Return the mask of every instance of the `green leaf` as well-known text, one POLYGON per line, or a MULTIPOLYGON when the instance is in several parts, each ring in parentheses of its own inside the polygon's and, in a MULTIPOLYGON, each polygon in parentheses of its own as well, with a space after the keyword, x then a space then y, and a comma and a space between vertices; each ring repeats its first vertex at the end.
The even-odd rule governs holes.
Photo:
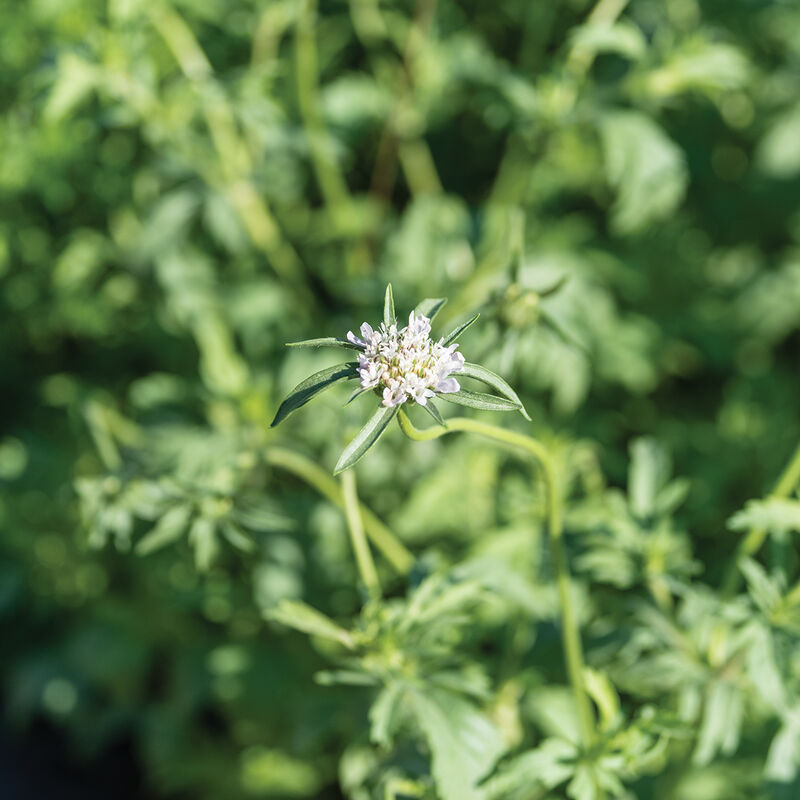
POLYGON ((764 500, 753 500, 748 502, 744 509, 733 515, 728 522, 728 527, 734 530, 742 530, 752 528, 762 528, 774 533, 784 534, 790 531, 800 530, 800 501, 780 498, 768 498, 764 500))
POLYGON ((362 347, 345 339, 334 337, 323 337, 318 338, 293 342, 287 342, 284 346, 291 347, 307 347, 311 348, 330 347, 339 347, 361 351, 362 347))
POLYGON ((392 743, 392 735, 397 725, 405 692, 402 686, 398 683, 391 683, 378 694, 369 711, 370 731, 370 738, 372 742, 382 747, 390 747, 392 743))
POLYGON ((432 320, 434 319, 436 315, 447 302, 447 298, 426 298, 419 303, 414 310, 415 316, 423 315, 432 320))
POLYGON ((478 380, 488 385, 493 388, 506 398, 517 405, 519 410, 529 422, 531 419, 524 407, 521 400, 513 389, 503 378, 482 366, 466 362, 460 372, 454 374, 457 376, 464 376, 478 380))
POLYGON ((445 336, 443 338, 442 342, 444 345, 448 345, 454 341, 476 321, 480 317, 480 313, 476 313, 474 316, 458 326, 445 336))
POLYGON ((289 394, 280 406, 270 427, 275 427, 292 412, 301 407, 308 402, 317 394, 340 380, 355 377, 357 373, 357 364, 353 363, 341 364, 329 367, 314 374, 297 385, 289 394))
POLYGON ((255 548, 255 543, 236 526, 229 522, 225 522, 221 528, 222 535, 232 546, 244 552, 252 552, 255 548))
POLYGON ((194 549, 196 569, 201 572, 207 571, 211 566, 219 550, 216 534, 216 527, 213 521, 205 517, 198 517, 193 523, 189 532, 189 540, 194 549))
POLYGON ((630 459, 628 481, 628 492, 632 511, 638 518, 646 518, 654 513, 659 493, 668 480, 671 470, 670 460, 666 449, 657 441, 649 437, 640 437, 633 441, 629 447, 630 459))
POLYGON ((392 324, 396 323, 396 315, 392 288, 391 283, 388 283, 386 288, 384 304, 384 322, 387 328, 392 324))
POLYGON ((386 407, 380 406, 363 428, 359 432, 347 446, 341 455, 333 473, 337 474, 353 466, 368 450, 378 439, 398 410, 398 406, 386 407))
POLYGON ((483 410, 500 411, 521 411, 522 408, 520 404, 492 395, 484 393, 462 390, 452 393, 436 393, 439 398, 455 404, 483 410))
POLYGON ((172 508, 163 515, 152 529, 139 540, 135 547, 135 552, 139 555, 147 555, 179 539, 184 533, 188 524, 192 509, 189 504, 183 504, 172 508))
POLYGON ((446 428, 446 424, 442 417, 440 413, 434 404, 432 400, 429 399, 426 404, 422 408, 441 426, 446 428))
POLYGON ((439 796, 444 800, 483 800, 486 796, 485 789, 476 785, 492 767, 506 747, 501 735, 488 718, 472 704, 456 693, 442 689, 431 689, 408 694, 409 704, 429 744, 432 758, 432 770, 439 796))
POLYGON ((604 154, 607 179, 617 190, 617 199, 612 212, 613 227, 620 233, 631 233, 643 229, 656 220, 665 218, 673 212, 682 200, 688 183, 688 174, 683 151, 672 141, 658 124, 643 114, 635 111, 617 111, 603 115, 600 124, 600 130, 604 154))
POLYGON ((360 387, 352 393, 344 405, 346 406, 353 402, 356 398, 360 396, 370 390, 360 387))
POLYGON ((266 616, 275 621, 287 626, 308 634, 336 641, 351 649, 355 648, 355 642, 351 633, 337 624, 328 617, 307 604, 300 601, 283 600, 277 607, 267 612, 266 616))

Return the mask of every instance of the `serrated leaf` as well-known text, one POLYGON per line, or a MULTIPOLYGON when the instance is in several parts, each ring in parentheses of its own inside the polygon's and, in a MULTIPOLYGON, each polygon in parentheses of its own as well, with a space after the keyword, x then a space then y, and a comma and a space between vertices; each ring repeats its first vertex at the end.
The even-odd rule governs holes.
POLYGON ((443 337, 442 343, 445 345, 449 345, 454 341, 473 324, 480 317, 480 313, 476 313, 475 315, 449 332, 446 336, 443 337))
POLYGON ((384 303, 384 322, 387 328, 396 322, 396 318, 395 307, 391 283, 388 283, 386 289, 384 303))
POLYGON ((334 470, 335 475, 353 466, 368 450, 378 439, 398 410, 398 406, 388 407, 380 406, 370 419, 343 451, 334 470))
POLYGON ((422 408, 441 426, 446 428, 446 424, 442 417, 440 413, 434 404, 432 400, 429 399, 426 404, 422 408))
POLYGON ((287 342, 284 346, 291 347, 307 347, 311 348, 330 347, 340 347, 348 349, 361 351, 364 348, 345 339, 334 337, 322 337, 313 339, 305 340, 294 342, 287 342))
POLYGON ((455 374, 475 379, 480 381, 492 387, 507 399, 516 404, 518 408, 525 418, 530 422, 531 419, 524 407, 521 400, 513 389, 503 378, 482 366, 477 364, 466 362, 461 370, 455 374))
POLYGON ((357 376, 357 364, 351 363, 336 365, 317 372, 297 385, 289 394, 280 406, 270 427, 274 427, 290 414, 308 402, 317 394, 340 380, 351 378, 357 376))
POLYGON ((135 552, 139 555, 147 555, 177 540, 184 534, 190 518, 192 510, 190 504, 183 504, 172 508, 163 515, 152 529, 139 540, 135 547, 135 552))
POLYGON ((455 404, 483 410, 498 411, 522 411, 522 406, 509 400, 485 393, 475 392, 461 389, 460 391, 451 393, 436 393, 439 398, 455 404))
POLYGON ((426 298, 419 303, 414 310, 415 316, 423 315, 432 320, 434 319, 436 315, 447 302, 447 298, 426 298))
POLYGON ((267 612, 267 616, 271 619, 282 624, 308 634, 336 641, 351 649, 355 647, 355 642, 351 633, 338 625, 328 617, 307 604, 300 601, 283 600, 277 607, 267 612))

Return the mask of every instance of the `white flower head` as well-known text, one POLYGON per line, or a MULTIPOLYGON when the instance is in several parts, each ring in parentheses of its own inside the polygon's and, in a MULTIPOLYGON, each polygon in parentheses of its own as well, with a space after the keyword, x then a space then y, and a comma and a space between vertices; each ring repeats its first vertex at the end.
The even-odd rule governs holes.
POLYGON ((430 338, 431 324, 429 317, 411 311, 407 326, 399 330, 396 324, 387 325, 383 322, 376 331, 366 321, 360 328, 361 338, 355 336, 351 330, 346 339, 364 349, 358 359, 358 372, 362 389, 379 389, 382 397, 382 404, 387 407, 400 405, 410 399, 423 406, 437 393, 454 393, 460 390, 459 381, 450 375, 463 370, 464 358, 457 350, 458 344, 445 345, 442 339, 435 341, 430 338))

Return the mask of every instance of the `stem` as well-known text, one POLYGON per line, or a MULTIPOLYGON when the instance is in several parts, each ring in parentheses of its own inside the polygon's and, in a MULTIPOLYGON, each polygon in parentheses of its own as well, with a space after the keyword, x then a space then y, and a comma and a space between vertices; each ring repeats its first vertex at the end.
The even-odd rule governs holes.
POLYGON ((557 584, 562 615, 564 656, 578 711, 581 738, 584 748, 588 750, 595 742, 595 727, 594 714, 583 681, 584 659, 580 635, 570 593, 570 575, 563 539, 562 505, 552 460, 545 446, 534 438, 476 420, 460 417, 447 420, 447 427, 430 428, 422 430, 416 428, 401 407, 398 416, 399 424, 406 436, 417 441, 426 441, 438 438, 448 433, 461 432, 475 433, 524 450, 535 458, 541 470, 546 488, 548 529, 550 545, 557 576, 557 584))
POLYGON ((378 575, 365 534, 359 505, 354 469, 344 471, 341 478, 346 518, 359 572, 371 600, 379 599, 381 591, 378 575))
MULTIPOLYGON (((740 586, 741 577, 738 566, 741 559, 752 556, 759 551, 768 535, 768 528, 751 528, 740 544, 735 559, 731 565, 723 585, 723 594, 728 597, 734 594, 740 586)), ((782 473, 773 491, 769 494, 767 498, 785 498, 790 494, 800 481, 800 443, 798 443, 791 459, 782 473)))
MULTIPOLYGON (((340 509, 345 510, 345 501, 342 488, 336 480, 310 459, 294 451, 277 447, 271 447, 263 454, 266 463, 287 471, 304 481, 340 509)), ((367 507, 360 503, 361 516, 366 534, 398 573, 407 574, 413 565, 414 556, 397 538, 393 532, 367 507)))

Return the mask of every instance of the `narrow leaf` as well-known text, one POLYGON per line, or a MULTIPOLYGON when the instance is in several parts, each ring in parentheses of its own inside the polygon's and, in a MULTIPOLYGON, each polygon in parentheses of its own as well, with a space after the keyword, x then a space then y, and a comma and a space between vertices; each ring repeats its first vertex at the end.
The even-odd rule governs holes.
POLYGON ((348 399, 344 405, 345 407, 351 403, 358 397, 367 391, 370 390, 360 387, 354 391, 348 399))
POLYGON ((476 321, 480 317, 480 313, 476 313, 474 316, 465 322, 458 326, 445 336, 444 335, 442 344, 448 345, 454 341, 476 321))
POLYGON ((500 411, 520 411, 522 407, 518 404, 496 396, 484 393, 462 390, 452 393, 436 393, 440 399, 460 405, 483 410, 500 411))
POLYGON ((514 390, 503 378, 482 366, 466 362, 463 367, 457 374, 478 380, 490 386, 506 398, 514 403, 518 405, 520 411, 527 420, 531 420, 520 399, 514 390))
POLYGON ((236 526, 226 521, 222 526, 221 530, 224 537, 232 546, 244 552, 252 552, 255 548, 255 543, 236 526))
POLYGON ((441 427, 446 427, 446 424, 442 417, 440 413, 434 404, 432 400, 429 399, 426 404, 427 405, 422 406, 433 418, 441 427))
POLYGON ((391 283, 388 283, 386 288, 384 304, 384 322, 387 328, 392 324, 396 322, 396 315, 392 288, 391 283))
POLYGON ((333 473, 337 474, 353 466, 378 439, 398 410, 397 406, 388 407, 380 406, 370 419, 343 451, 333 473))
POLYGON ((307 347, 311 348, 328 347, 340 347, 360 351, 364 349, 359 345, 351 342, 346 339, 335 337, 324 337, 294 342, 289 342, 284 346, 291 347, 307 347))
POLYGON ((268 617, 282 624, 308 634, 334 640, 351 649, 356 645, 351 633, 338 625, 328 617, 305 603, 298 601, 283 600, 277 607, 266 613, 268 617))
POLYGON ((292 412, 304 405, 318 393, 340 380, 355 377, 357 373, 357 365, 353 363, 346 363, 333 366, 317 372, 299 384, 293 389, 280 406, 270 427, 275 427, 292 412))
POLYGON ((175 541, 183 535, 188 524, 191 513, 191 505, 184 504, 172 508, 163 515, 152 529, 137 543, 135 550, 138 555, 147 555, 175 541))
POLYGON ((419 303, 414 310, 415 316, 423 315, 433 320, 436 315, 447 302, 447 298, 426 298, 419 303))

